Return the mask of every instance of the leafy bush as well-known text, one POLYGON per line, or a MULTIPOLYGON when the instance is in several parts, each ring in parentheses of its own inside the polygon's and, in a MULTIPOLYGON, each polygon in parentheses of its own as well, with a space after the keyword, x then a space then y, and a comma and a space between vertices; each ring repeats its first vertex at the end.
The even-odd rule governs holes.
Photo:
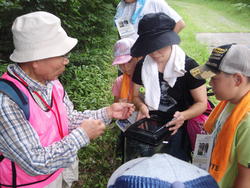
POLYGON ((8 60, 9 55, 13 49, 11 29, 11 25, 16 17, 30 12, 37 11, 47 11, 52 13, 61 18, 63 27, 67 32, 70 36, 77 38, 79 42, 76 48, 78 50, 81 52, 86 48, 101 48, 106 46, 110 42, 108 37, 113 31, 113 16, 115 11, 114 7, 118 0, 83 0, 85 1, 77 0, 21 0, 11 0, 13 1, 5 0, 0 0, 0 17, 5 19, 0 19, 0 59, 4 60, 8 60))
MULTIPOLYGON (((111 103, 113 99, 112 100, 111 93, 111 86, 116 73, 115 68, 111 64, 111 57, 106 54, 106 50, 101 56, 100 51, 94 56, 93 54, 89 59, 88 64, 83 64, 77 66, 73 64, 69 64, 64 75, 60 79, 64 84, 65 88, 72 100, 78 110, 95 109, 105 106, 111 103)), ((79 59, 76 55, 75 59, 79 59)))
MULTIPOLYGON (((116 69, 111 64, 111 44, 109 49, 101 49, 89 51, 87 50, 85 54, 75 53, 71 59, 78 64, 69 64, 64 74, 59 78, 64 84, 65 88, 74 104, 76 109, 80 110, 93 109, 98 109, 108 105, 113 102, 113 98, 111 95, 111 86, 114 78, 117 74, 116 69)), ((116 144, 119 131, 111 126, 105 133, 103 136, 91 142, 89 146, 81 149, 78 154, 80 160, 79 181, 74 184, 74 188, 83 187, 89 188, 98 187, 106 187, 108 179, 112 173, 121 163, 121 159, 116 156, 116 144)))
POLYGON ((73 188, 77 188, 81 187, 88 188, 106 188, 108 180, 111 175, 116 169, 117 167, 121 165, 121 158, 117 157, 116 152, 117 143, 117 139, 119 132, 118 128, 112 126, 106 130, 105 134, 94 141, 87 147, 81 149, 78 154, 80 160, 79 173, 79 181, 74 184, 73 188))

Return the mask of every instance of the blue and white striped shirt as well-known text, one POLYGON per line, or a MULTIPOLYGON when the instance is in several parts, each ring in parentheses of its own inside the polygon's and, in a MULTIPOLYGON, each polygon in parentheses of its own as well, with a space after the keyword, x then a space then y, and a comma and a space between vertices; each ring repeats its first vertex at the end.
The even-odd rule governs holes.
MULTIPOLYGON (((73 104, 66 93, 64 98, 64 102, 66 107, 69 121, 69 135, 65 136, 62 140, 46 147, 43 147, 40 142, 38 135, 25 117, 23 112, 16 103, 15 103, 6 95, 0 92, 0 152, 7 158, 21 166, 21 168, 29 174, 34 176, 44 174, 50 174, 60 168, 67 168, 76 160, 77 152, 81 147, 88 145, 90 141, 86 133, 82 128, 78 128, 84 119, 88 119, 90 118, 103 120, 106 124, 110 122, 107 114, 106 107, 98 110, 87 110, 83 112, 79 112, 75 110, 73 104)), ((8 65, 8 70, 11 74, 14 70, 29 86, 29 88, 38 92, 48 104, 51 104, 52 87, 52 83, 48 82, 45 86, 33 80, 25 74, 19 66, 15 64, 8 65)), ((41 105, 38 99, 35 100, 41 105)))

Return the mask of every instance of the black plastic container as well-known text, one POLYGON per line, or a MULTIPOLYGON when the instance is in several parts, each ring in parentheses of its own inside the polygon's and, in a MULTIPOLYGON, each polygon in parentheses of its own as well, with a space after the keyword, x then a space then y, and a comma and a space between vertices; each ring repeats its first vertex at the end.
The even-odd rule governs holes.
POLYGON ((124 133, 126 137, 129 137, 136 140, 153 146, 157 146, 163 142, 164 140, 168 140, 171 135, 172 131, 169 131, 169 127, 166 127, 166 122, 162 120, 163 119, 159 116, 155 114, 152 114, 150 118, 144 118, 136 122, 129 127, 124 133))

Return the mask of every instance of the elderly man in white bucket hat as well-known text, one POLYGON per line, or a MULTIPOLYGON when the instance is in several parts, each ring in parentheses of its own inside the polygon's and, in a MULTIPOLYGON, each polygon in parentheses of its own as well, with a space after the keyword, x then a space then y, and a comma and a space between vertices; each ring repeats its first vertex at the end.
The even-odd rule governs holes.
POLYGON ((60 19, 52 14, 40 11, 31 13, 18 17, 14 22, 12 28, 15 49, 9 58, 15 63, 9 65, 6 72, 1 76, 0 87, 0 187, 19 187, 24 186, 28 188, 53 187, 70 187, 72 183, 76 179, 73 174, 77 174, 77 152, 80 148, 85 146, 93 139, 101 135, 105 129, 105 123, 109 123, 112 118, 123 119, 127 119, 134 109, 133 104, 123 103, 115 103, 110 106, 94 111, 90 111, 78 112, 74 110, 73 105, 58 78, 59 75, 63 73, 65 67, 69 62, 67 55, 77 43, 77 39, 69 37, 61 26, 60 19))

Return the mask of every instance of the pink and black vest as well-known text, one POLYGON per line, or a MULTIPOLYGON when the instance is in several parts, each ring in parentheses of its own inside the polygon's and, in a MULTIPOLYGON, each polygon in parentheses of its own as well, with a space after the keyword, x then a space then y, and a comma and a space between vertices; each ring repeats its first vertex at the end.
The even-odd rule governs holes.
MULTIPOLYGON (((66 108, 63 102, 64 94, 64 90, 62 86, 59 81, 53 81, 53 89, 52 93, 53 97, 53 100, 51 108, 55 113, 58 119, 60 118, 61 125, 62 129, 61 131, 63 135, 62 136, 59 134, 58 121, 55 117, 51 110, 46 111, 42 110, 39 106, 35 101, 29 91, 21 82, 5 73, 2 78, 12 82, 16 85, 18 89, 26 95, 28 99, 29 112, 29 116, 28 120, 35 131, 38 135, 42 146, 45 147, 50 145, 62 139, 62 137, 68 134, 68 122, 66 108), (58 108, 60 111, 60 117, 59 115, 58 108)), ((7 158, 3 158, 3 159, 0 163, 0 188, 11 187, 38 188, 44 187, 54 181, 59 175, 63 169, 59 169, 55 172, 51 174, 45 175, 31 176, 27 174, 24 170, 22 170, 18 164, 11 161, 7 158)))

